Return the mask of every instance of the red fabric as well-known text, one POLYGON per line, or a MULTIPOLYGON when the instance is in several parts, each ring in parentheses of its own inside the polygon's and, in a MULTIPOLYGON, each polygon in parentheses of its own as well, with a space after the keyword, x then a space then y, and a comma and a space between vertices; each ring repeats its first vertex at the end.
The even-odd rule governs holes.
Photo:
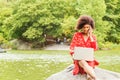
MULTIPOLYGON (((97 50, 97 45, 96 38, 93 34, 92 36, 94 40, 94 42, 91 42, 90 37, 87 37, 89 38, 85 41, 82 33, 80 32, 76 32, 74 35, 70 45, 70 54, 73 55, 74 54, 73 49, 74 51, 74 47, 81 47, 94 48, 94 50, 97 50)), ((78 61, 79 60, 73 60, 74 62, 74 66, 73 75, 75 75, 79 73, 83 74, 87 73, 83 70, 84 69, 80 67, 78 61)), ((92 61, 87 61, 87 62, 90 66, 94 68, 95 66, 99 64, 100 63, 96 60, 92 61)))

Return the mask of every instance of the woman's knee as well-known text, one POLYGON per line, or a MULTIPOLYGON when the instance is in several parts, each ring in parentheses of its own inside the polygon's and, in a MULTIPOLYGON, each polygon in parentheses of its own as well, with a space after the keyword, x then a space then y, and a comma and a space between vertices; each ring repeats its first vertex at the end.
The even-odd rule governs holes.
POLYGON ((89 65, 88 64, 85 60, 80 60, 79 63, 79 65, 83 68, 89 65))

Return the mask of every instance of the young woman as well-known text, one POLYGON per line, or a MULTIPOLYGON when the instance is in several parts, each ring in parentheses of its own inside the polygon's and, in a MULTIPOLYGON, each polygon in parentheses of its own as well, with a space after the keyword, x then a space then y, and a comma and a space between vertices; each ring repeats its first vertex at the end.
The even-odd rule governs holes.
MULTIPOLYGON (((90 16, 84 15, 82 16, 80 16, 79 20, 78 18, 78 22, 76 28, 77 30, 81 30, 80 32, 76 32, 73 37, 70 45, 70 53, 73 57, 74 51, 74 47, 83 47, 90 48, 94 48, 94 50, 97 50, 97 45, 96 38, 93 34, 93 32, 92 34, 94 27, 95 29, 94 21, 90 16)), ((73 75, 80 74, 78 73, 83 74, 87 74, 87 76, 88 80, 97 80, 93 69, 95 66, 99 64, 96 60, 91 61, 81 60, 74 60, 73 58, 74 62, 74 66, 73 75)))

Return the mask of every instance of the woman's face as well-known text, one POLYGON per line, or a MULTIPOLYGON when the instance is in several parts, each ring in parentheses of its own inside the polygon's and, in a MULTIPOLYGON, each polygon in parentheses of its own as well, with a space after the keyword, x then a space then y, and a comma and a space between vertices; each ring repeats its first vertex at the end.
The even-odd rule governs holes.
POLYGON ((88 24, 87 24, 83 26, 82 29, 83 33, 87 34, 89 31, 89 29, 92 27, 88 24))

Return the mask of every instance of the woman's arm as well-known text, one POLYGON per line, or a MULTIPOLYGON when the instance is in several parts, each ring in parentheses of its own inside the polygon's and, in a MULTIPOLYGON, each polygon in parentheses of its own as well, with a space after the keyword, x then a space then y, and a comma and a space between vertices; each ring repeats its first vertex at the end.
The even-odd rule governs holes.
POLYGON ((88 35, 90 36, 91 43, 91 47, 95 49, 93 50, 97 50, 98 49, 97 42, 97 41, 96 37, 92 34, 93 30, 91 27, 90 27, 88 35))
POLYGON ((98 48, 97 44, 97 40, 95 36, 92 36, 91 41, 91 47, 95 49, 93 50, 97 50, 98 48))
POLYGON ((70 54, 73 55, 74 53, 74 47, 76 46, 77 38, 77 34, 76 32, 73 36, 70 46, 70 54))

